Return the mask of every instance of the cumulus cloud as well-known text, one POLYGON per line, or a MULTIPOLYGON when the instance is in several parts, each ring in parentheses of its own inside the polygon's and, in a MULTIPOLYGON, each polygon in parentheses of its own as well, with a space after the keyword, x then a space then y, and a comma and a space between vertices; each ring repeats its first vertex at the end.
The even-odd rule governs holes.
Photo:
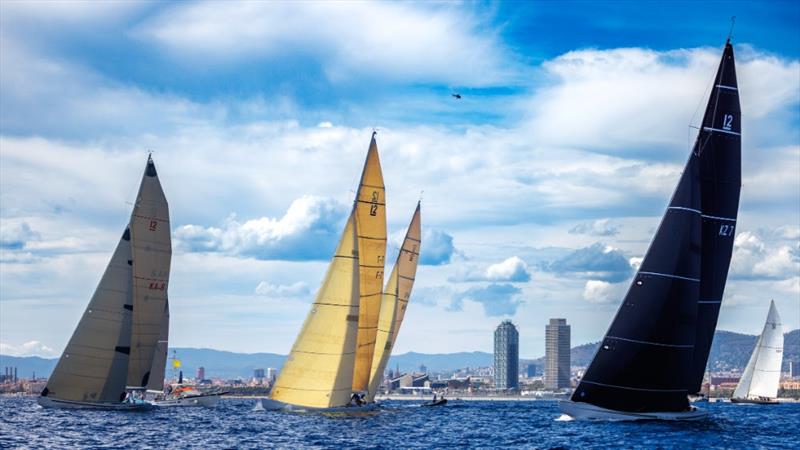
POLYGON ((600 243, 596 243, 591 246, 575 250, 558 260, 545 264, 544 269, 553 272, 568 275, 596 278, 604 281, 617 282, 628 278, 632 272, 631 264, 621 250, 600 243))
POLYGON ((287 285, 275 284, 263 281, 256 286, 255 293, 258 295, 274 298, 294 298, 305 297, 310 294, 310 290, 308 284, 302 281, 287 285))
POLYGON ((240 222, 233 216, 229 217, 221 227, 205 227, 198 225, 185 225, 178 228, 174 234, 177 245, 187 251, 202 252, 222 252, 228 254, 252 257, 257 259, 296 260, 325 260, 330 258, 337 244, 348 209, 346 206, 332 199, 306 195, 294 201, 282 218, 272 218, 266 217, 240 222))
POLYGON ((31 340, 19 345, 14 345, 0 341, 0 354, 3 354, 11 356, 33 356, 50 357, 57 356, 57 353, 50 347, 45 345, 39 341, 35 340, 31 340))
POLYGON ((515 255, 501 262, 489 265, 486 269, 482 271, 474 267, 462 268, 460 273, 448 278, 449 281, 458 282, 490 281, 495 282, 528 282, 531 278, 531 274, 528 265, 520 258, 515 255))
POLYGON ((426 228, 423 232, 420 255, 420 263, 423 265, 444 265, 450 263, 452 258, 456 253, 456 249, 453 243, 453 237, 444 231, 426 228))
POLYGON ((507 78, 508 67, 513 64, 493 33, 485 31, 481 19, 465 8, 405 3, 378 2, 374 3, 322 2, 311 8, 299 2, 228 2, 223 5, 212 0, 174 5, 139 25, 134 34, 140 38, 157 44, 180 60, 185 60, 197 65, 216 65, 244 60, 274 60, 298 54, 320 61, 328 78, 335 80, 362 79, 371 75, 400 80, 456 82, 460 85, 483 85, 498 82, 507 78))
POLYGON ((744 231, 737 234, 734 241, 734 247, 730 270, 732 278, 747 279, 767 278, 772 279, 790 279, 800 274, 800 242, 796 238, 797 232, 796 227, 782 227, 771 230, 744 231))
POLYGON ((521 289, 510 284, 501 284, 493 283, 486 286, 480 287, 472 287, 463 292, 455 293, 452 298, 449 309, 454 311, 458 311, 462 310, 464 300, 472 301, 482 305, 487 316, 512 316, 516 313, 517 309, 523 302, 519 297, 521 293, 521 289))
POLYGON ((593 236, 613 236, 619 233, 619 226, 610 224, 610 219, 600 219, 592 222, 583 222, 576 225, 569 230, 569 234, 583 234, 593 236))
POLYGON ((33 230, 32 230, 29 224, 25 222, 10 223, 7 221, 2 221, 4 222, 0 228, 0 248, 12 250, 18 250, 24 248, 29 241, 40 239, 40 234, 33 230))
POLYGON ((592 303, 604 304, 609 303, 615 303, 621 301, 627 287, 627 283, 622 282, 616 283, 610 283, 606 281, 598 280, 588 280, 585 285, 582 296, 586 300, 592 303))

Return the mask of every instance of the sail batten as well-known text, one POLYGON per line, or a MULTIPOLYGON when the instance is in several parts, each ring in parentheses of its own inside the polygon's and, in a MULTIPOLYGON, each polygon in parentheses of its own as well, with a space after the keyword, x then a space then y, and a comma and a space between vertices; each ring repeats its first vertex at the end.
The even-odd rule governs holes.
POLYGON ((367 395, 367 401, 373 401, 383 379, 383 375, 399 332, 413 285, 418 263, 418 257, 421 239, 421 230, 420 205, 418 204, 413 216, 398 254, 397 259, 385 287, 380 310, 373 358, 367 395))

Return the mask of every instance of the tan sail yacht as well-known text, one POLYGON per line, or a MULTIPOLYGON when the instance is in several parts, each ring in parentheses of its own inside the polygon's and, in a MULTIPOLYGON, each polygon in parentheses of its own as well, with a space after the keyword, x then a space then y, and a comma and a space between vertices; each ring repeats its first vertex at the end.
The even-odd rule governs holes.
POLYGON ((305 409, 334 411, 338 409, 365 409, 350 403, 355 395, 367 392, 376 339, 382 292, 386 237, 385 192, 376 141, 373 133, 353 207, 327 272, 315 300, 268 399, 263 402, 265 409, 305 409))
POLYGON ((149 156, 130 220, 87 307, 38 400, 42 407, 110 409, 145 409, 153 406, 141 400, 134 400, 130 392, 163 388, 169 318, 167 295, 171 256, 170 226, 168 205, 159 181, 154 162, 149 156))

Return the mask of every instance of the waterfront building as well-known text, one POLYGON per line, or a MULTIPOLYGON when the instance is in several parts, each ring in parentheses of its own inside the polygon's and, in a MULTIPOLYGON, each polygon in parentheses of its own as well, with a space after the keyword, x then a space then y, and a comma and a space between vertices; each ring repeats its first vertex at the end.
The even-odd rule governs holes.
POLYGON ((528 364, 526 370, 526 375, 528 378, 532 378, 536 376, 537 374, 537 366, 534 364, 528 364))
POLYGON ((203 366, 199 366, 196 373, 196 378, 198 381, 206 379, 205 378, 205 370, 203 366))
POLYGON ((555 390, 570 387, 570 327, 563 318, 551 318, 549 323, 546 327, 545 367, 544 380, 545 388, 555 390))
POLYGON ((517 329, 510 321, 506 320, 501 323, 494 332, 494 377, 496 389, 514 389, 518 388, 519 370, 519 335, 517 329))
POLYGON ((258 380, 261 380, 265 378, 265 371, 263 368, 259 368, 254 370, 254 375, 253 377, 258 380))

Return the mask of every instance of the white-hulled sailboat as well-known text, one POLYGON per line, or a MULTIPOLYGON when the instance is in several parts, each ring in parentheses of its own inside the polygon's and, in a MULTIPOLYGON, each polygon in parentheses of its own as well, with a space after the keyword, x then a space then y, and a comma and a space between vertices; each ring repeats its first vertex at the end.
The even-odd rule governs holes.
POLYGON ((130 395, 130 391, 141 391, 163 387, 164 365, 159 359, 166 358, 166 336, 168 328, 167 292, 171 255, 170 227, 168 206, 152 158, 149 156, 130 221, 123 234, 93 296, 37 402, 44 407, 109 409, 114 410, 148 409, 151 405, 130 395))
POLYGON ((695 420, 707 417, 707 412, 689 405, 688 396, 699 393, 720 309, 732 252, 741 183, 741 138, 739 98, 732 45, 729 39, 725 46, 698 136, 667 210, 636 275, 600 346, 569 401, 559 402, 561 411, 572 418, 595 420, 695 420))
POLYGON ((782 362, 783 358, 784 333, 780 317, 773 301, 771 301, 769 311, 761 334, 757 340, 756 345, 730 401, 736 403, 774 404, 778 403, 776 399, 779 387, 782 362))
POLYGON ((354 394, 366 393, 374 348, 382 289, 386 238, 385 193, 376 140, 373 133, 354 204, 325 277, 310 311, 282 368, 268 399, 261 402, 265 409, 313 410, 324 411, 356 411, 369 409, 373 406, 354 404, 354 394))
POLYGON ((384 373, 399 332, 406 310, 415 279, 419 258, 421 243, 421 219, 420 204, 418 203, 407 231, 395 263, 383 293, 378 324, 378 329, 368 392, 366 398, 366 402, 373 402, 384 377, 384 373))

